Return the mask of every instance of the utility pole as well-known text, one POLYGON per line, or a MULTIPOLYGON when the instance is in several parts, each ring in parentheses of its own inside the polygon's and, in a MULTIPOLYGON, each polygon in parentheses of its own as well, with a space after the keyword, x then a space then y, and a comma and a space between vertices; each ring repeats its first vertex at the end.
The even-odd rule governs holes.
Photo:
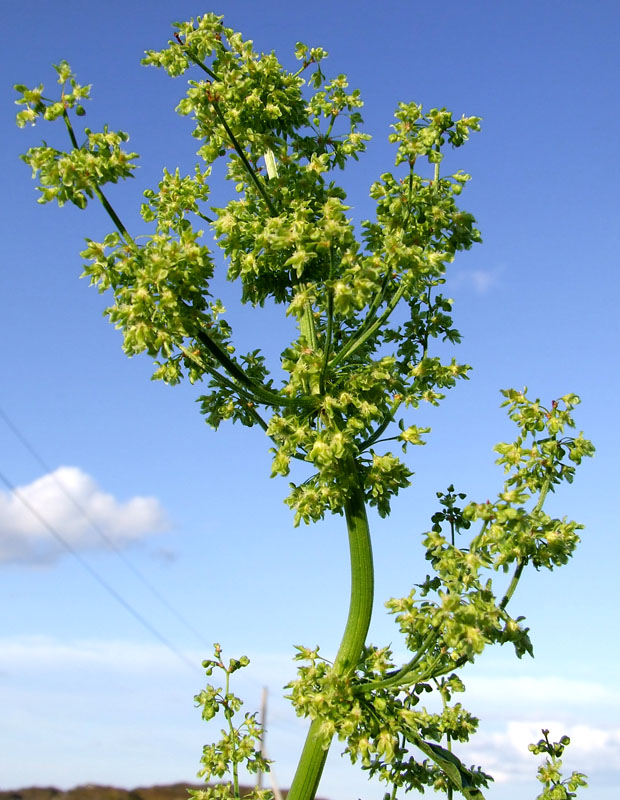
MULTIPOLYGON (((263 687, 261 696, 261 700, 260 723, 262 732, 260 749, 260 753, 263 758, 266 758, 266 750, 265 743, 266 733, 267 701, 268 691, 266 687, 263 687)), ((257 774, 256 787, 258 790, 262 789, 263 779, 263 772, 259 770, 257 774)))
MULTIPOLYGON (((260 722, 262 731, 260 753, 263 758, 267 759, 265 742, 266 738, 267 708, 268 689, 263 686, 261 698, 260 722)), ((276 781, 274 770, 269 770, 271 787, 274 794, 275 800, 283 800, 283 798, 276 781)), ((257 774, 256 787, 258 790, 262 789, 263 781, 263 774, 261 770, 257 774)))

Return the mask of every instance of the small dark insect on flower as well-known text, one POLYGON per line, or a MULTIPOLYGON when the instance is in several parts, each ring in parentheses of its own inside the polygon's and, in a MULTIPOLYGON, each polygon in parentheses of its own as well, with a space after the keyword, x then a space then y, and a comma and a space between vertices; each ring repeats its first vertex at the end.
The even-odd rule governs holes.
MULTIPOLYGON (((216 103, 220 101, 219 95, 211 90, 211 81, 206 82, 205 90, 207 98, 210 102, 216 103)), ((232 150, 232 144, 231 147, 232 150)))

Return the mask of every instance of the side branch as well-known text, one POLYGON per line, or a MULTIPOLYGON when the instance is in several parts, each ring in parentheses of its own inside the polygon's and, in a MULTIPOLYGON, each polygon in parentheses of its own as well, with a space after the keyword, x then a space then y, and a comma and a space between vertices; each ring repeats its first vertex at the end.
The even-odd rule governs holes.
MULTIPOLYGON (((310 397, 288 398, 274 392, 252 380, 207 333, 198 327, 189 333, 195 337, 222 366, 237 381, 261 404, 274 407, 312 408, 316 407, 316 400, 310 397)), ((186 310, 191 310, 190 306, 185 303, 186 310)))
MULTIPOLYGON (((227 122, 220 108, 216 99, 209 99, 220 122, 224 128, 229 139, 232 145, 243 164, 246 171, 265 202, 272 216, 277 216, 277 211, 271 200, 267 194, 261 181, 249 162, 246 155, 227 122)), ((212 80, 219 80, 218 76, 203 63, 194 53, 190 47, 182 42, 178 34, 175 34, 175 37, 191 61, 208 75, 212 80)))
POLYGON ((369 339, 376 331, 380 329, 389 318, 403 296, 405 289, 405 283, 402 282, 388 304, 384 312, 367 328, 364 321, 356 333, 333 358, 330 363, 332 367, 340 363, 347 357, 351 355, 369 339))
MULTIPOLYGON (((100 188, 96 183, 92 183, 92 190, 102 204, 106 212, 128 245, 137 250, 137 245, 100 188)), ((75 150, 80 150, 66 107, 64 107, 62 116, 65 122, 72 145, 75 150)))
POLYGON ((232 144, 235 151, 241 160, 245 169, 268 208, 272 216, 277 216, 278 212, 265 190, 263 185, 248 160, 246 154, 234 135, 227 122, 218 104, 218 100, 211 100, 214 109, 232 144))
MULTIPOLYGON (((516 589, 524 569, 528 562, 527 557, 520 557, 517 562, 517 565, 511 581, 502 599, 499 604, 499 608, 504 611, 516 589)), ((548 493, 551 487, 551 480, 547 479, 543 485, 537 502, 532 513, 540 512, 544 505, 548 493)))
POLYGON ((438 637, 439 633, 436 629, 432 628, 429 632, 412 659, 401 667, 397 672, 389 674, 385 679, 364 683, 360 683, 355 689, 356 694, 364 694, 369 691, 374 691, 387 688, 403 687, 419 680, 419 674, 414 674, 415 669, 423 658, 427 654, 438 637))
POLYGON ((516 589, 524 569, 527 563, 527 559, 521 557, 518 562, 510 584, 499 604, 499 608, 504 611, 516 589))

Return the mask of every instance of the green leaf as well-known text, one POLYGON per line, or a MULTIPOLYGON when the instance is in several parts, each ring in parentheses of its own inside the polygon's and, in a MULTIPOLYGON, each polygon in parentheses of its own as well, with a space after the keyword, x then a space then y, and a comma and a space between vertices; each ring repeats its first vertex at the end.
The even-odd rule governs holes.
POLYGON ((449 779, 453 787, 459 791, 469 800, 484 800, 484 796, 475 784, 472 771, 466 767, 452 752, 437 744, 426 741, 416 732, 410 728, 404 728, 403 732, 407 740, 412 743, 435 763, 449 779))

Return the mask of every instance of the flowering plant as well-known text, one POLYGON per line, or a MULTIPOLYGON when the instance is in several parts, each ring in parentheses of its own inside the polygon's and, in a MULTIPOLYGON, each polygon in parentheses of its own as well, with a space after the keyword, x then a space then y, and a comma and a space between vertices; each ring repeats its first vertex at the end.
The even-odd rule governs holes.
MULTIPOLYGON (((441 170, 446 147, 460 148, 481 125, 478 116, 455 119, 449 111, 400 102, 389 139, 395 145, 395 172, 385 172, 369 187, 376 214, 357 229, 348 215, 347 195, 336 180, 339 170, 362 155, 369 137, 362 129, 360 93, 350 90, 345 76, 325 77, 325 50, 297 44, 295 71, 283 67, 274 54, 261 54, 213 13, 179 25, 165 50, 148 50, 142 63, 164 69, 170 76, 193 75, 176 111, 193 119, 200 161, 191 175, 165 171, 158 187, 146 191, 140 215, 153 231, 138 243, 108 200, 103 187, 132 175, 137 155, 124 149, 127 133, 85 129, 81 144, 75 129, 91 87, 79 85, 66 61, 56 66, 61 97, 48 100, 42 89, 20 86, 18 125, 62 118, 72 147, 65 152, 44 143, 23 155, 39 182, 40 202, 72 203, 83 209, 94 197, 102 203, 115 227, 101 242, 87 241, 84 273, 99 290, 113 295, 106 315, 122 331, 127 355, 146 352, 155 360, 154 377, 174 385, 185 379, 208 387, 198 400, 206 421, 215 429, 225 420, 262 428, 273 446, 272 476, 288 476, 292 459, 308 464, 310 475, 300 483, 291 483, 287 499, 296 525, 312 523, 330 513, 344 516, 351 549, 351 599, 345 631, 333 663, 314 649, 298 647, 299 671, 288 687, 296 712, 312 721, 289 796, 291 800, 314 798, 330 744, 337 736, 352 760, 390 785, 390 797, 427 787, 478 799, 491 778, 478 767, 464 765, 454 750, 476 730, 478 720, 453 699, 465 689, 458 670, 474 661, 488 645, 511 643, 519 657, 532 651, 527 627, 508 608, 525 568, 552 569, 567 562, 577 545, 579 524, 549 517, 544 501, 560 482, 572 481, 576 465, 594 451, 589 441, 571 433, 577 397, 571 393, 546 406, 515 390, 504 391, 504 403, 518 430, 514 442, 496 446, 506 478, 495 500, 462 505, 465 496, 448 486, 423 540, 429 572, 405 597, 387 601, 411 656, 397 665, 389 648, 366 643, 373 603, 373 562, 367 506, 387 517, 392 497, 408 486, 412 472, 396 450, 423 445, 429 430, 412 422, 421 403, 437 404, 470 367, 442 357, 438 342, 459 343, 450 300, 442 294, 446 271, 457 254, 481 240, 473 216, 456 204, 471 176, 441 170), (227 261, 227 278, 240 283, 243 304, 276 304, 297 322, 297 336, 281 350, 281 380, 260 348, 239 354, 224 304, 210 293, 216 262, 200 228, 209 227, 227 261), (220 206, 208 207, 212 169, 222 164, 235 192, 220 206), (422 698, 438 696, 440 710, 430 711, 422 698)), ((262 732, 252 714, 234 725, 242 702, 229 691, 229 675, 248 664, 246 657, 223 662, 219 645, 204 668, 224 671, 226 688, 208 687, 196 697, 206 720, 221 713, 227 722, 221 742, 204 748, 202 775, 232 780, 198 792, 198 798, 239 797, 238 764, 254 772, 269 768, 256 746, 262 732)))

